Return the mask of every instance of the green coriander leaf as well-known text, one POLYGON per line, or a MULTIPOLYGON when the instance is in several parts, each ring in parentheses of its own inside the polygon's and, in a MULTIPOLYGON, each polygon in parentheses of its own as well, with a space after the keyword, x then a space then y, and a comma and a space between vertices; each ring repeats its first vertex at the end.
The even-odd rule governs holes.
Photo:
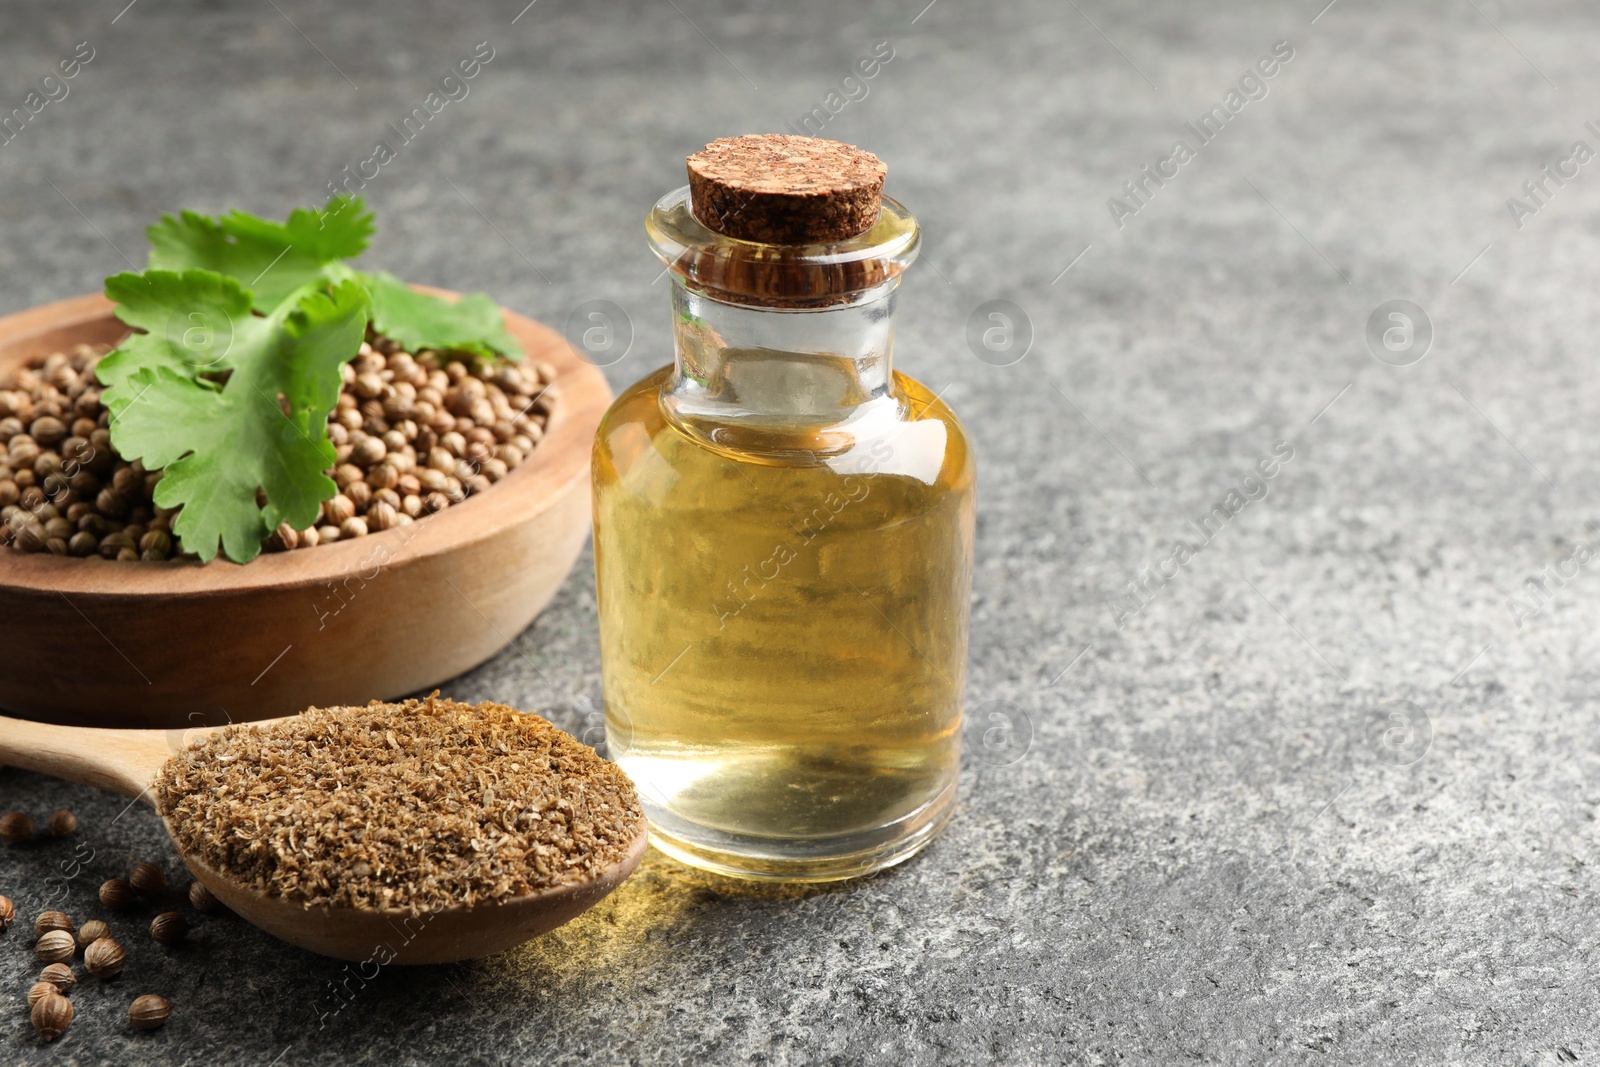
POLYGON ((240 564, 256 557, 268 532, 284 521, 299 529, 311 525, 337 487, 323 472, 334 464, 335 452, 326 435, 326 417, 335 404, 340 386, 339 367, 360 348, 370 308, 360 283, 348 280, 327 293, 311 291, 266 320, 272 328, 249 347, 235 345, 230 357, 232 372, 220 389, 165 365, 143 367, 103 395, 112 413, 112 441, 119 454, 164 472, 155 494, 157 505, 181 509, 173 526, 185 549, 208 561, 221 551, 240 564), (257 489, 265 491, 266 507, 257 506, 257 489))
POLYGON ((427 349, 463 351, 488 359, 496 354, 519 360, 523 354, 520 344, 506 329, 502 312, 496 303, 485 294, 469 294, 453 301, 415 292, 391 273, 358 273, 372 298, 374 328, 411 352, 427 349))
MULTIPOLYGON (((336 407, 343 385, 341 367, 357 354, 365 337, 370 311, 370 299, 358 280, 346 280, 327 292, 318 292, 301 299, 288 316, 284 328, 287 341, 277 356, 280 366, 275 367, 277 390, 288 403, 290 420, 305 435, 320 441, 327 441, 327 419, 336 407)), ((320 511, 317 505, 305 511, 280 514, 274 523, 299 519, 296 529, 306 528, 320 511)), ((332 496, 332 491, 316 500, 315 505, 332 496)))
POLYGON ((359 255, 367 246, 374 229, 374 218, 361 198, 336 197, 324 209, 296 209, 283 224, 236 211, 217 219, 185 210, 179 217, 166 216, 146 231, 152 245, 148 267, 179 271, 191 269, 211 270, 234 278, 253 293, 255 309, 269 313, 307 282, 339 280, 349 273, 339 261, 359 255))
POLYGON ((235 347, 250 351, 271 328, 268 320, 251 315, 251 295, 236 280, 211 271, 192 270, 181 272, 154 270, 139 274, 125 272, 106 279, 106 297, 117 303, 116 314, 125 324, 147 332, 131 335, 97 364, 96 373, 103 386, 116 387, 141 368, 164 366, 189 379, 230 369, 229 357, 235 347))

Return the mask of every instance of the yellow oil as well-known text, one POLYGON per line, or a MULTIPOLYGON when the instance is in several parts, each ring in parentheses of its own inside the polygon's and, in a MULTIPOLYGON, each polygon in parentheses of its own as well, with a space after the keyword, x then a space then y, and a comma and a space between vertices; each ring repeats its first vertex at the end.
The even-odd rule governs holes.
POLYGON ((600 427, 594 454, 595 554, 608 737, 611 753, 639 786, 659 845, 693 864, 746 876, 809 879, 846 877, 902 860, 942 826, 953 803, 958 761, 973 531, 974 464, 967 439, 954 415, 925 387, 904 375, 847 424, 709 427, 663 411, 662 392, 673 374, 669 366, 639 382, 620 396, 600 427))

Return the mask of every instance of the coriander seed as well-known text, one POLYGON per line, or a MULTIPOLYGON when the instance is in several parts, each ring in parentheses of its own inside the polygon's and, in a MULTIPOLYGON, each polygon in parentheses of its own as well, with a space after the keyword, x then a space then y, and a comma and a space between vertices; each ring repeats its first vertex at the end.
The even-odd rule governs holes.
POLYGON ((0 896, 0 930, 8 928, 13 922, 15 918, 15 907, 12 901, 8 897, 0 896))
POLYGON ((334 525, 340 525, 349 519, 354 517, 356 512, 355 506, 350 499, 342 494, 338 494, 323 503, 322 508, 324 518, 327 523, 334 525))
POLYGON ((354 383, 354 393, 362 399, 375 399, 381 397, 386 390, 386 386, 381 377, 376 373, 369 372, 358 375, 354 383))
POLYGON ((128 880, 133 889, 146 895, 157 895, 164 891, 165 887, 164 873, 160 867, 154 863, 144 862, 136 865, 132 868, 128 880))
POLYGON ((70 965, 66 963, 59 962, 47 965, 40 973, 39 980, 53 984, 64 996, 76 984, 77 980, 70 965))
POLYGON ((36 935, 41 936, 50 931, 59 930, 71 933, 75 930, 75 925, 69 916, 57 910, 48 910, 39 914, 35 921, 34 927, 36 935))
POLYGON ((192 907, 201 912, 213 912, 221 909, 222 905, 212 892, 202 883, 194 880, 189 887, 188 896, 192 907))
POLYGON ((33 949, 38 959, 46 963, 66 962, 73 958, 76 952, 76 943, 72 934, 64 930, 48 930, 38 939, 33 949))
POLYGON ((388 449, 381 437, 366 437, 355 445, 351 453, 351 461, 358 466, 365 468, 371 468, 383 461, 388 453, 388 449))
POLYGON ((94 942, 84 951, 84 964, 89 973, 102 980, 113 978, 121 972, 125 961, 125 951, 119 943, 110 937, 105 937, 94 942))
POLYGON ((115 471, 112 480, 112 492, 124 497, 131 497, 136 495, 142 487, 142 474, 131 466, 125 466, 115 471))
POLYGON ((150 926, 150 934, 157 942, 167 945, 173 945, 182 942, 188 932, 189 924, 180 912, 173 911, 159 914, 155 917, 150 926))
POLYGON ((139 546, 142 556, 147 554, 164 559, 169 555, 172 545, 171 537, 168 532, 158 529, 152 529, 146 531, 139 541, 139 546))
POLYGON ((96 508, 100 513, 115 518, 122 518, 129 512, 129 505, 127 499, 121 495, 112 487, 105 487, 100 490, 94 501, 96 508))
POLYGON ((71 1024, 74 1014, 72 1003, 65 997, 56 992, 40 998, 32 1007, 30 1017, 34 1030, 44 1041, 49 1042, 61 1036, 71 1024))
POLYGON ((41 980, 32 985, 27 994, 27 1002, 30 1010, 37 1005, 39 1000, 48 995, 63 995, 57 986, 48 981, 41 980))
POLYGON ((66 425, 57 418, 46 416, 35 420, 29 429, 29 433, 38 444, 47 447, 57 444, 68 435, 66 425))
POLYGON ((392 489, 398 484, 400 476, 398 469, 391 462, 383 462, 374 466, 367 472, 366 483, 375 490, 388 488, 392 489))
MULTIPOLYGON (((11 811, 0 817, 0 840, 12 845, 23 843, 32 839, 34 830, 33 823, 29 816, 19 811, 11 811)), ((35 529, 37 523, 24 527, 24 531, 35 529)))
POLYGON ((76 557, 85 558, 96 554, 100 540, 91 532, 81 529, 68 540, 68 548, 69 554, 76 557))
POLYGON ((135 891, 128 880, 121 878, 113 878, 103 882, 99 889, 99 899, 104 906, 114 911, 121 911, 130 908, 135 902, 135 891))
POLYGON ((100 920, 89 920, 82 925, 78 932, 78 941, 81 946, 86 947, 101 938, 109 936, 110 932, 108 924, 100 920))
POLYGON ((75 832, 77 827, 77 821, 75 816, 71 811, 64 809, 59 809, 52 813, 49 823, 49 830, 52 836, 57 837, 69 836, 75 832))
POLYGON ((379 501, 372 505, 367 517, 373 529, 380 531, 388 530, 395 526, 398 513, 396 508, 387 502, 379 501))
POLYGON ((170 1012, 170 1003, 158 995, 145 994, 140 996, 133 1001, 128 1010, 129 1023, 136 1029, 149 1031, 160 1028, 166 1021, 170 1012))

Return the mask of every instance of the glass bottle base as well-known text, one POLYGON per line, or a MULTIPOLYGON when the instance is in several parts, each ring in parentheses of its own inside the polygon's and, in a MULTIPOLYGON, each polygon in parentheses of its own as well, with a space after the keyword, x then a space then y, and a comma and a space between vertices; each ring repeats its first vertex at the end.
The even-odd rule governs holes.
POLYGON ((650 841, 668 855, 689 866, 732 878, 776 882, 827 882, 857 878, 898 864, 912 857, 944 829, 955 811, 957 792, 954 781, 943 792, 919 809, 889 825, 847 835, 803 838, 764 837, 720 831, 689 823, 641 797, 650 826, 650 841))

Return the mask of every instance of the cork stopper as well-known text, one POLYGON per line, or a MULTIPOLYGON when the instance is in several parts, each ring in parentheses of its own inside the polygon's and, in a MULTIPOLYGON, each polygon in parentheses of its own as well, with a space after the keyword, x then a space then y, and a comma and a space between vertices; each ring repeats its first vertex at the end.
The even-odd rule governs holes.
POLYGON ((886 167, 876 156, 853 146, 818 138, 772 134, 719 139, 686 159, 693 214, 708 229, 733 238, 770 244, 813 244, 843 241, 868 231, 878 218, 886 167))

